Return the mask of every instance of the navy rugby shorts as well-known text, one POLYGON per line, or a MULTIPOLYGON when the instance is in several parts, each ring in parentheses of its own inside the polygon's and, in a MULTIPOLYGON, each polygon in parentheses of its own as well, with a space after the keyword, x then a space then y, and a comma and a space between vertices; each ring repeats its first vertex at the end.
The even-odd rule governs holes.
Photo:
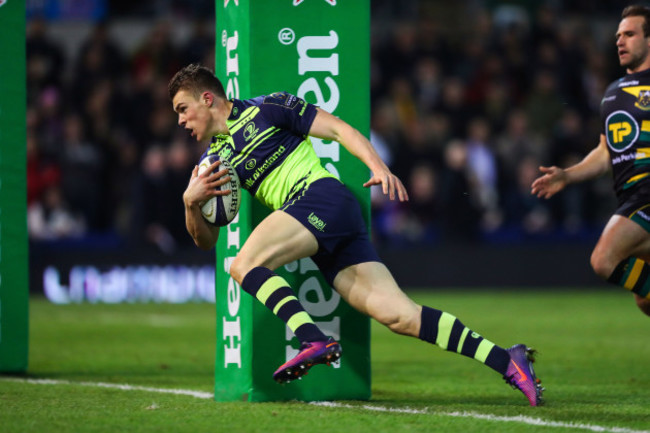
POLYGON ((641 185, 621 203, 619 203, 619 207, 616 209, 615 214, 627 217, 638 224, 650 233, 650 182, 646 182, 641 185))
POLYGON ((312 258, 328 283, 333 287, 333 280, 340 271, 349 266, 370 261, 381 261, 369 238, 367 228, 362 216, 360 205, 357 200, 347 187, 336 178, 324 178, 315 181, 293 195, 280 209, 295 218, 315 235, 320 249, 312 258))

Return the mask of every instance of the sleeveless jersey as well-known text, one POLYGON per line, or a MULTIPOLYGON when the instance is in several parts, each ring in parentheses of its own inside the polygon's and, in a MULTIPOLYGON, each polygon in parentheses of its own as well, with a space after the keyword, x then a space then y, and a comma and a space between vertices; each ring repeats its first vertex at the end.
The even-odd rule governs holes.
POLYGON ((317 112, 316 107, 299 98, 284 91, 247 100, 232 99, 233 107, 226 123, 231 135, 214 136, 210 145, 201 158, 215 153, 229 162, 235 168, 243 188, 247 190, 263 204, 271 209, 276 210, 295 193, 316 180, 326 177, 334 177, 323 167, 310 142, 308 134, 317 112))
POLYGON ((614 187, 619 203, 626 201, 641 185, 650 181, 650 69, 627 75, 609 85, 601 102, 601 119, 603 128, 602 133, 606 138, 613 175, 614 187))

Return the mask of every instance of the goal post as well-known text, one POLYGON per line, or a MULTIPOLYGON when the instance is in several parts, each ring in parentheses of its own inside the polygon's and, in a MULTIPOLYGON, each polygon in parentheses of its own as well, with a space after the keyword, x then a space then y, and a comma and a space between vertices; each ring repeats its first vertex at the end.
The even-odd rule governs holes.
MULTIPOLYGON (((268 0, 264 1, 216 0, 216 75, 223 81, 228 98, 245 99, 278 91, 288 91, 340 117, 368 136, 370 111, 369 80, 369 0, 268 0)), ((221 229, 216 254, 216 290, 217 326, 215 399, 219 401, 241 401, 370 399, 370 320, 350 307, 325 281, 311 259, 303 259, 280 268, 277 272, 287 280, 307 311, 326 334, 333 336, 341 342, 344 356, 330 368, 318 367, 311 370, 307 379, 280 386, 272 380, 273 370, 298 353, 298 341, 284 324, 261 304, 243 291, 227 272, 230 264, 254 228, 269 212, 247 194, 243 196, 238 218, 228 226, 221 229)), ((348 185, 361 203, 367 222, 370 216, 370 194, 362 185, 370 177, 367 167, 351 155, 339 143, 312 139, 314 147, 324 166, 348 185)))
POLYGON ((18 373, 26 370, 28 359, 28 301, 29 297, 28 274, 28 253, 26 211, 26 99, 25 53, 25 0, 0 0, 0 62, 1 66, 0 85, 0 373, 18 373))

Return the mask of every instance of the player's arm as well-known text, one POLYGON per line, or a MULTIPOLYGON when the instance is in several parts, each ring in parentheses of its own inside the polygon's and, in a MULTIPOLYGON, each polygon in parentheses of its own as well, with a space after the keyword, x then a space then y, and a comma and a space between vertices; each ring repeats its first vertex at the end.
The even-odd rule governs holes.
POLYGON ((400 201, 408 201, 408 195, 405 188, 400 179, 395 176, 381 159, 372 145, 359 131, 342 120, 319 108, 310 129, 309 135, 320 138, 339 142, 353 155, 361 160, 372 172, 372 177, 363 186, 368 187, 375 185, 381 185, 384 194, 388 194, 391 200, 395 199, 396 194, 400 201))
POLYGON ((566 169, 559 168, 555 166, 549 167, 540 167, 540 171, 544 174, 533 182, 531 189, 531 193, 541 198, 549 198, 566 187, 567 185, 593 179, 602 175, 609 171, 611 167, 605 136, 601 134, 600 141, 597 147, 596 147, 578 163, 566 169))
POLYGON ((198 247, 204 250, 208 250, 214 247, 217 241, 219 232, 218 228, 210 225, 203 217, 201 211, 201 206, 209 199, 218 195, 222 195, 227 192, 220 192, 218 188, 229 180, 227 169, 216 171, 220 161, 214 163, 200 175, 198 173, 198 165, 193 169, 191 177, 187 187, 183 195, 183 200, 185 208, 185 215, 186 227, 189 233, 198 247))

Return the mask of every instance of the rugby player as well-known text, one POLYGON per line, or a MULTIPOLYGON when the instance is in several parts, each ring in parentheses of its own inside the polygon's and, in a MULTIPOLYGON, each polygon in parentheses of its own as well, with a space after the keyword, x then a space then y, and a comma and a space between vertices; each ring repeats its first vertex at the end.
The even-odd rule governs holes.
POLYGON ((618 207, 607 223, 591 255, 591 265, 596 274, 611 283, 624 287, 632 292, 637 305, 646 315, 650 315, 650 266, 647 261, 650 255, 650 8, 637 5, 624 8, 615 37, 620 65, 626 69, 627 75, 615 81, 608 86, 601 103, 602 130, 599 143, 582 161, 565 169, 555 167, 539 167, 543 175, 532 183, 531 193, 544 198, 550 198, 570 184, 595 178, 611 171, 618 207))
MULTIPOLYGON (((212 141, 202 157, 215 153, 230 162, 237 172, 243 188, 273 211, 256 226, 232 263, 229 272, 245 291, 256 298, 287 324, 302 345, 299 353, 276 370, 272 377, 281 384, 302 377, 312 365, 328 363, 341 357, 340 344, 322 333, 302 306, 285 280, 273 271, 286 264, 305 257, 311 257, 328 282, 351 306, 377 320, 396 333, 415 337, 477 360, 501 374, 509 384, 523 392, 533 406, 540 404, 542 391, 532 367, 533 351, 521 343, 505 350, 469 329, 451 314, 417 304, 404 294, 378 256, 369 238, 358 201, 345 185, 323 168, 311 144, 309 136, 335 141, 341 144, 370 169, 371 175, 364 188, 379 184, 391 200, 408 201, 408 194, 401 181, 390 171, 364 136, 344 121, 296 96, 282 92, 245 100, 227 99, 222 84, 208 68, 190 64, 178 72, 169 83, 169 94, 180 125, 191 132, 198 142, 212 141)), ((219 231, 203 219, 199 205, 217 194, 216 188, 226 182, 227 170, 220 170, 216 162, 200 175, 195 167, 183 196, 187 229, 198 247, 208 250, 215 246, 219 231)))

